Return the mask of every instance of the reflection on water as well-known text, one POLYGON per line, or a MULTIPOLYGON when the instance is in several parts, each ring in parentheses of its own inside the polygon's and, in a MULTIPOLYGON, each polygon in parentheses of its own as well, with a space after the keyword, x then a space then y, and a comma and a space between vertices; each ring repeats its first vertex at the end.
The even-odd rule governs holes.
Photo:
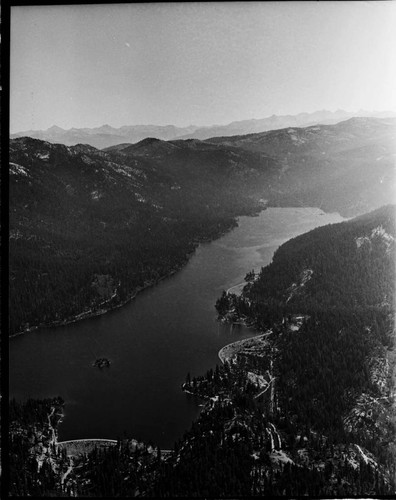
POLYGON ((215 242, 200 245, 188 264, 179 272, 155 287, 146 290, 129 304, 105 315, 62 327, 41 330, 17 337, 10 341, 10 395, 18 398, 60 396, 66 400, 66 417, 60 429, 60 439, 99 438, 115 439, 126 434, 135 438, 150 440, 164 448, 170 448, 200 412, 196 399, 187 396, 179 389, 188 372, 193 376, 201 374, 219 362, 217 355, 219 349, 227 343, 255 335, 254 330, 241 326, 222 325, 216 322, 215 301, 222 291, 242 281, 247 271, 253 269, 258 270, 269 263, 276 248, 285 241, 318 226, 343 220, 338 214, 324 214, 318 209, 274 208, 263 212, 257 217, 240 217, 238 227, 215 242), (101 356, 111 360, 110 368, 99 369, 92 367, 92 363, 101 356))

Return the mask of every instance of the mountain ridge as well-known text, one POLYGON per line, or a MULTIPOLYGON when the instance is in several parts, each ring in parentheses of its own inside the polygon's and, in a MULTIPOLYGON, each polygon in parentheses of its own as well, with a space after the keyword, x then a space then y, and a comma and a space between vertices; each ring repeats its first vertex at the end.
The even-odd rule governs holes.
POLYGON ((267 118, 235 121, 225 125, 198 126, 192 125, 185 127, 178 127, 171 125, 126 125, 116 128, 106 124, 98 127, 88 128, 71 128, 67 130, 55 125, 46 130, 31 130, 12 133, 10 137, 28 136, 51 142, 58 142, 67 145, 73 145, 79 142, 85 142, 100 149, 127 142, 135 143, 147 137, 153 136, 159 139, 168 140, 193 138, 202 140, 217 136, 227 135, 243 135, 292 126, 307 126, 320 123, 334 123, 355 116, 396 116, 395 112, 390 111, 378 112, 369 112, 361 110, 355 113, 338 110, 334 112, 323 110, 310 113, 300 113, 296 115, 273 115, 267 118))

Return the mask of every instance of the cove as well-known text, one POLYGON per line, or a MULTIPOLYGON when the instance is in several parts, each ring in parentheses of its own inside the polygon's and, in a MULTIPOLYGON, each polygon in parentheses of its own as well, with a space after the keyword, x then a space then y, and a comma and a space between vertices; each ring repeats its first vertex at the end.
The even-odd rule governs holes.
POLYGON ((39 330, 10 339, 9 366, 9 386, 10 396, 22 401, 30 397, 39 398, 61 396, 66 402, 64 419, 59 430, 59 440, 91 438, 115 439, 127 435, 136 439, 154 443, 162 448, 171 448, 198 415, 200 409, 197 400, 181 391, 180 387, 188 372, 192 377, 203 374, 219 362, 218 349, 231 342, 254 336, 256 332, 243 326, 221 325, 216 320, 215 302, 223 290, 241 282, 248 271, 254 268, 256 272, 269 263, 276 248, 289 239, 319 226, 344 220, 339 214, 327 214, 316 208, 268 208, 255 217, 240 217, 236 228, 213 242, 201 244, 183 269, 154 287, 145 290, 127 305, 103 315, 60 327, 39 330), (91 365, 99 357, 110 358, 111 366, 101 370, 91 365))

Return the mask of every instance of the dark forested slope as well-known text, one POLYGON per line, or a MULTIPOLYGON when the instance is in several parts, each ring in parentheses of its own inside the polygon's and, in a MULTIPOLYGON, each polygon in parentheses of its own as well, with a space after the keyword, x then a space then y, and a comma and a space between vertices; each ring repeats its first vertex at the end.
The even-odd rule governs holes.
POLYGON ((340 310, 393 310, 395 297, 395 205, 388 205, 370 213, 342 223, 324 226, 292 239, 285 243, 275 252, 271 264, 262 270, 258 279, 249 285, 245 293, 254 303, 260 304, 261 314, 265 314, 265 310, 278 309, 280 313, 286 307, 288 311, 305 312, 340 310))
POLYGON ((32 325, 46 324, 120 304, 140 288, 177 269, 201 240, 214 238, 235 224, 235 215, 257 212, 263 206, 259 201, 259 186, 278 169, 276 162, 257 153, 235 152, 233 148, 209 145, 200 149, 158 141, 147 140, 133 147, 138 151, 127 154, 105 153, 85 144, 69 147, 28 138, 11 140, 10 149, 10 315, 11 334, 32 325), (171 160, 163 153, 169 149, 175 151, 171 160))

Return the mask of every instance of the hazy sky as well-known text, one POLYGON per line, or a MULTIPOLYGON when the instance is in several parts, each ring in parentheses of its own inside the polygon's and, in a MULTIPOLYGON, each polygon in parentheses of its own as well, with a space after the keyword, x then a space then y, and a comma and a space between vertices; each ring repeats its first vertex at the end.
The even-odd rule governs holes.
POLYGON ((265 117, 274 114, 293 114, 318 110, 396 110, 396 2, 332 2, 182 3, 11 7, 11 113, 10 122, 11 132, 33 129, 45 129, 55 124, 64 128, 101 126, 106 123, 116 127, 135 124, 173 124, 177 126, 223 124, 236 120, 265 117))

